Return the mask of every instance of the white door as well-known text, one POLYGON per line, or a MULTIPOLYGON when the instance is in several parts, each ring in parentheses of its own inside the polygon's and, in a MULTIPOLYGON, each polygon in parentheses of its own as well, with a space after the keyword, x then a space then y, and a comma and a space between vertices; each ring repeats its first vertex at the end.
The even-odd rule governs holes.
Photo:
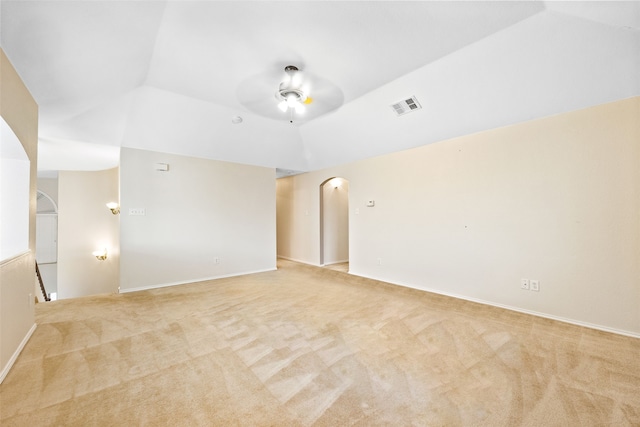
POLYGON ((57 214, 36 214, 36 261, 40 264, 57 263, 57 214))

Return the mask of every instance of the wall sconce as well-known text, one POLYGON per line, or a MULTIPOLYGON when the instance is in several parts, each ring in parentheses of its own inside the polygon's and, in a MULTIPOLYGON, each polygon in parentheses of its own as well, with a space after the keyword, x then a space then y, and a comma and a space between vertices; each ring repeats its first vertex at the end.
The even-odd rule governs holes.
POLYGON ((330 181, 330 182, 334 189, 336 189, 341 186, 342 182, 343 181, 339 178, 335 178, 330 181))
POLYGON ((107 259, 107 250, 105 247, 103 250, 99 250, 95 251, 92 253, 98 260, 102 261, 107 259))
POLYGON ((111 203, 107 203, 106 205, 111 211, 113 215, 116 215, 120 213, 120 207, 118 203, 114 202, 109 202, 111 203))

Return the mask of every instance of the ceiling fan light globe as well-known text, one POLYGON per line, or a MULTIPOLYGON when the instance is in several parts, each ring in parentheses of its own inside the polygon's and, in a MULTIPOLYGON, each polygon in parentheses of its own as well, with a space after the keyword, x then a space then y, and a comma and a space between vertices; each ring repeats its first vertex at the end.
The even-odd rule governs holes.
POLYGON ((286 112, 288 108, 288 106, 287 101, 282 100, 278 105, 278 107, 281 111, 286 112))
POLYGON ((297 106, 295 105, 299 105, 299 97, 298 95, 294 93, 291 93, 286 96, 286 102, 289 107, 294 108, 297 106))
POLYGON ((295 108, 294 106, 296 114, 302 114, 305 112, 305 108, 303 104, 299 103, 296 103, 295 108))

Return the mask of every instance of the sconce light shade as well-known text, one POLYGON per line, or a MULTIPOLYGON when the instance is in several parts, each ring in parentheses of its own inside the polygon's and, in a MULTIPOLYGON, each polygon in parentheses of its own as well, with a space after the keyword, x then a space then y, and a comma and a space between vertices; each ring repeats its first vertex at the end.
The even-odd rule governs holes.
POLYGON ((95 251, 92 253, 97 259, 102 261, 107 259, 107 250, 105 247, 104 249, 95 251))
POLYGON ((106 206, 111 210, 112 214, 116 215, 120 213, 120 207, 118 203, 114 202, 111 202, 106 204, 106 206))

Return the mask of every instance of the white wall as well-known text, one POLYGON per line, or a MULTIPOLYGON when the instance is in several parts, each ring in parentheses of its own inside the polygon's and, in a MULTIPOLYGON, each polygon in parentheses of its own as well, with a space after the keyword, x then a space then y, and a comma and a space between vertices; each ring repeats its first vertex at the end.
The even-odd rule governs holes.
POLYGON ((0 117, 0 234, 2 238, 0 242, 0 261, 14 257, 29 250, 30 168, 30 163, 27 154, 15 133, 2 117, 0 117))
POLYGON ((58 252, 57 285, 58 299, 72 298, 82 296, 117 292, 119 284, 119 216, 115 215, 106 207, 106 203, 118 200, 118 168, 101 171, 82 172, 74 171, 60 171, 58 179, 59 183, 58 194, 58 252), (91 252, 107 248, 108 256, 104 261, 97 260, 91 252))
POLYGON ((458 138, 405 151, 279 180, 279 200, 287 200, 288 221, 278 228, 278 238, 288 242, 284 256, 313 264, 318 263, 319 222, 317 188, 329 176, 342 176, 350 181, 350 273, 369 277, 615 331, 640 336, 640 158, 640 98, 635 98, 458 138), (520 290, 520 278, 540 280, 540 292, 520 290), (365 207, 368 199, 375 199, 376 207, 365 207))
MULTIPOLYGON (((54 178, 45 178, 37 177, 37 189, 47 194, 57 205, 58 203, 58 180, 57 176, 54 178)), ((48 203, 44 206, 50 206, 48 203)))
MULTIPOLYGON (((22 190, 28 192, 29 205, 28 214, 28 246, 29 252, 5 262, 0 262, 0 383, 3 380, 33 331, 35 330, 34 301, 33 294, 34 290, 35 270, 34 256, 35 248, 36 177, 37 161, 38 106, 1 48, 0 51, 0 116, 9 125, 20 142, 30 162, 29 179, 29 188, 22 190)), ((0 237, 0 242, 4 242, 4 235, 0 237)))
POLYGON ((335 178, 325 183, 322 187, 322 237, 323 258, 321 261, 324 265, 348 261, 349 257, 348 252, 348 216, 349 212, 348 203, 348 181, 340 178, 335 178), (336 187, 334 181, 339 184, 336 187))
MULTIPOLYGON (((30 195, 29 191, 30 185, 30 163, 23 149, 22 152, 23 158, 5 158, 4 153, 0 154, 0 234, 3 238, 0 242, 0 261, 12 258, 29 250, 29 223, 30 195)), ((7 144, 7 138, 3 138, 2 145, 7 144)), ((14 136, 16 145, 21 146, 14 136)), ((3 131, 3 137, 7 135, 3 131)))
POLYGON ((267 168, 132 149, 123 148, 121 152, 120 178, 121 182, 121 292, 274 269, 276 265, 275 212, 275 170, 267 168), (169 164, 169 170, 165 172, 155 170, 155 163, 169 164), (145 209, 145 215, 129 215, 129 209, 145 209))

